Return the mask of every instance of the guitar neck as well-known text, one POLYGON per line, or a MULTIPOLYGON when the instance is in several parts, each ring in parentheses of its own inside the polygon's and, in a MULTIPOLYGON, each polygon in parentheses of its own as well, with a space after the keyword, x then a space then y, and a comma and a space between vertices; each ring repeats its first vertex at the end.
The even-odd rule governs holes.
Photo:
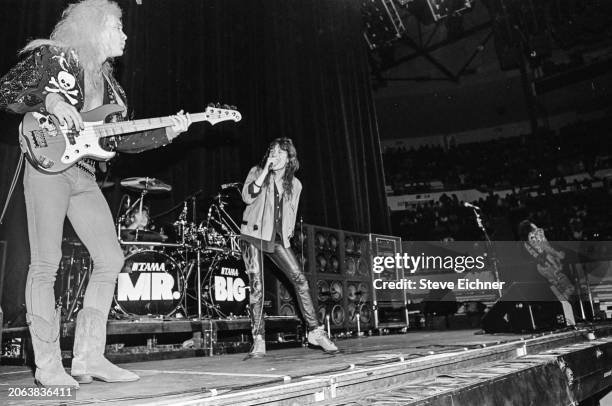
MULTIPOLYGON (((166 116, 155 118, 143 119, 101 124, 94 127, 97 136, 101 138, 130 133, 142 132, 165 127, 173 126, 174 124, 170 116, 166 116)), ((207 115, 204 111, 200 113, 195 113, 189 114, 193 122, 209 121, 207 115)))

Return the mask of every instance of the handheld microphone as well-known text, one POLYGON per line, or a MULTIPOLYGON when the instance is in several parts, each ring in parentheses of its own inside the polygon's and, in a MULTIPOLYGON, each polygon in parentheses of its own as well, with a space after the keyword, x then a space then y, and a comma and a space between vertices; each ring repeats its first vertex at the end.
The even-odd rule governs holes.
POLYGON ((271 161, 268 167, 268 171, 271 171, 273 167, 274 163, 272 162, 271 161))
POLYGON ((477 206, 467 202, 465 202, 462 204, 466 207, 471 208, 476 210, 480 210, 481 209, 477 206))

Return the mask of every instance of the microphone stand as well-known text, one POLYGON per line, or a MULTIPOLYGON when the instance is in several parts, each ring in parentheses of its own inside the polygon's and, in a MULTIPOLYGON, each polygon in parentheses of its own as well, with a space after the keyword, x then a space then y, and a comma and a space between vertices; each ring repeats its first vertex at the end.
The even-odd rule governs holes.
MULTIPOLYGON (((484 226, 480 213, 480 210, 475 207, 471 207, 474 213, 478 227, 479 227, 485 237, 488 252, 491 254, 491 259, 493 266, 495 278, 498 286, 500 285, 499 270, 498 272, 497 259, 495 249, 486 229, 484 226)), ((500 286, 497 291, 500 299, 502 295, 502 290, 500 286)))

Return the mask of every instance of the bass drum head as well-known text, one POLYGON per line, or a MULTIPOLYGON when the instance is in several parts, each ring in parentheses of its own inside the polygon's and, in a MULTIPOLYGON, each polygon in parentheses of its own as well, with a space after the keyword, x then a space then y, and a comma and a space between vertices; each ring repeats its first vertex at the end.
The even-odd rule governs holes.
POLYGON ((243 260, 218 254, 212 262, 205 283, 203 291, 208 293, 208 300, 211 302, 214 315, 222 318, 242 316, 247 316, 247 305, 249 302, 249 280, 245 268, 243 260))
POLYGON ((178 308, 182 297, 183 283, 179 266, 171 257, 163 253, 151 250, 143 250, 131 254, 127 256, 122 270, 118 276, 114 300, 116 310, 128 315, 154 315, 171 316, 178 308))

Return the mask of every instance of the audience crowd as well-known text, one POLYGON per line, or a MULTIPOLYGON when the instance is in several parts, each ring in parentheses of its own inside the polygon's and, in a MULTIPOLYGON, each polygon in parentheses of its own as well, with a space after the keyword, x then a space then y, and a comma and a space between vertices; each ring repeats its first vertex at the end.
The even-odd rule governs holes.
MULTIPOLYGON (((611 127, 605 120, 587 123, 580 122, 566 127, 557 134, 549 133, 459 145, 446 149, 429 146, 409 150, 401 149, 386 152, 384 159, 387 180, 396 194, 430 191, 432 182, 441 181, 445 190, 477 189, 488 196, 472 203, 480 207, 484 227, 492 240, 513 240, 517 238, 516 227, 521 220, 528 219, 544 229, 549 240, 612 240, 612 186, 610 178, 594 179, 595 171, 612 167, 612 143, 609 136, 611 127), (565 177, 585 173, 590 175, 587 179, 567 181, 565 177), (501 198, 499 190, 513 190, 501 198)), ((478 226, 474 210, 465 207, 455 194, 448 192, 436 200, 416 204, 403 211, 392 212, 393 232, 406 240, 478 240, 484 238, 483 230, 478 226)))
POLYGON ((516 187, 520 188, 537 185, 547 187, 566 176, 581 173, 593 174, 599 169, 612 167, 612 143, 609 138, 612 131, 612 123, 607 119, 588 122, 580 122, 564 127, 557 133, 542 131, 535 136, 526 135, 480 142, 451 145, 447 148, 440 146, 424 146, 417 148, 399 148, 385 150, 384 157, 387 185, 391 186, 394 194, 401 194, 430 191, 435 183, 442 184, 443 189, 450 190, 472 188, 500 190, 516 187))

